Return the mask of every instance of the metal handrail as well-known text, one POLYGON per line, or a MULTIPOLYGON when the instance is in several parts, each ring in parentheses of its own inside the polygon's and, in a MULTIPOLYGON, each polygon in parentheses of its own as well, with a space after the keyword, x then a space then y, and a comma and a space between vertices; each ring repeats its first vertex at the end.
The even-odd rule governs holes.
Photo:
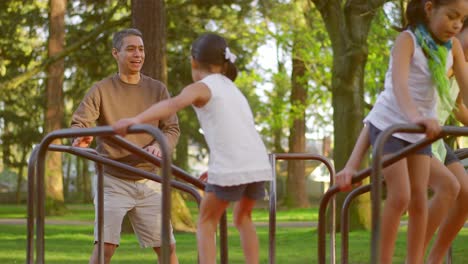
MULTIPOLYGON (((55 139, 67 137, 92 136, 111 136, 116 134, 110 126, 104 127, 98 127, 82 129, 65 129, 53 131, 44 137, 38 148, 36 173, 37 175, 37 207, 36 230, 36 259, 39 264, 44 263, 44 228, 45 208, 44 204, 45 196, 44 180, 45 168, 45 155, 49 146, 55 139)), ((169 263, 170 246, 169 243, 170 233, 169 229, 170 225, 170 188, 169 169, 171 161, 166 140, 164 136, 160 130, 148 125, 134 125, 128 129, 128 133, 148 133, 153 136, 160 145, 162 157, 162 198, 163 202, 162 209, 162 228, 161 263, 169 263)))
MULTIPOLYGON (((366 193, 371 190, 371 185, 369 184, 367 185, 358 187, 352 191, 347 195, 342 207, 341 216, 341 240, 342 244, 341 249, 342 254, 341 259, 342 259, 341 264, 347 264, 349 257, 348 251, 349 253, 349 248, 348 244, 349 240, 349 210, 351 202, 358 196, 366 193)), ((454 152, 457 157, 461 160, 468 158, 468 147, 463 149, 459 149, 454 152)), ((451 247, 446 258, 446 264, 452 263, 451 247)), ((384 185, 386 183, 383 181, 384 185)))
MULTIPOLYGON (((420 126, 411 124, 399 124, 391 127, 381 133, 377 139, 373 155, 373 167, 371 180, 373 192, 372 193, 372 231, 371 254, 371 263, 376 263, 379 255, 378 247, 379 243, 378 239, 380 235, 379 231, 380 221, 380 199, 381 187, 378 181, 372 180, 377 178, 377 175, 381 175, 382 165, 387 166, 402 158, 409 153, 421 148, 433 142, 446 135, 464 135, 468 134, 468 129, 463 127, 452 127, 448 126, 442 127, 441 133, 435 138, 431 139, 425 138, 417 142, 386 158, 382 159, 382 150, 383 142, 392 134, 397 132, 412 133, 424 133, 424 128, 420 126)), ((332 186, 322 197, 319 210, 318 239, 318 249, 319 263, 324 264, 326 259, 325 248, 325 220, 326 208, 329 201, 339 190, 336 186, 332 186)), ((352 183, 356 183, 361 181, 371 173, 371 167, 356 174, 352 179, 352 183)))
MULTIPOLYGON (((416 125, 395 125, 382 132, 377 139, 376 147, 373 152, 373 166, 374 170, 372 170, 371 179, 372 214, 372 222, 371 257, 371 263, 377 263, 380 255, 380 222, 381 190, 382 186, 379 179, 381 178, 383 168, 381 163, 384 143, 393 133, 398 132, 421 133, 425 131, 424 127, 416 125)), ((427 145, 445 136, 450 135, 459 136, 464 135, 468 135, 468 128, 466 127, 445 126, 441 128, 441 133, 436 137, 432 139, 428 139, 427 145)))
MULTIPOLYGON (((68 153, 83 157, 93 161, 115 167, 139 176, 158 182, 162 182, 162 178, 156 174, 150 173, 99 155, 94 149, 86 148, 81 148, 59 145, 54 145, 50 144, 48 150, 68 153)), ((36 146, 33 150, 28 165, 28 195, 27 242, 27 250, 26 263, 33 263, 34 259, 34 212, 33 199, 35 191, 34 185, 35 177, 31 176, 35 174, 35 166, 37 158, 37 152, 40 146, 36 146)), ((228 264, 227 216, 224 212, 220 221, 220 255, 221 263, 228 264)), ((205 183, 192 176, 174 165, 171 165, 171 170, 174 176, 186 182, 191 184, 200 189, 204 190, 205 183)), ((142 151, 140 148, 118 136, 113 137, 106 137, 106 140, 110 141, 138 155, 142 151)), ((198 191, 183 183, 171 180, 170 184, 175 188, 188 193, 195 198, 199 208, 201 197, 198 191)), ((150 161, 161 168, 161 160, 153 156, 139 156, 145 159, 154 159, 150 161)), ((99 257, 101 257, 101 250, 99 246, 99 257)), ((98 200, 98 208, 99 206, 99 198, 98 200)))
MULTIPOLYGON (((162 177, 153 173, 141 170, 129 165, 124 164, 108 158, 106 158, 100 155, 93 149, 87 149, 68 146, 58 145, 50 145, 48 150, 63 152, 83 157, 93 161, 99 163, 106 165, 115 167, 130 173, 158 182, 162 182, 162 177)), ((186 184, 177 181, 171 180, 170 183, 171 186, 177 189, 185 192, 189 194, 200 204, 201 196, 198 191, 186 184)))
MULTIPOLYGON (((276 203, 277 199, 276 194, 276 160, 316 160, 322 162, 327 168, 330 174, 330 184, 332 185, 334 182, 334 168, 330 161, 326 157, 319 155, 307 153, 271 153, 270 156, 270 161, 272 166, 273 174, 272 180, 270 184, 269 211, 269 263, 272 264, 276 263, 276 243, 276 203)), ((335 204, 333 200, 332 210, 331 217, 332 215, 331 223, 332 221, 331 256, 332 254, 331 263, 335 264, 335 204)))

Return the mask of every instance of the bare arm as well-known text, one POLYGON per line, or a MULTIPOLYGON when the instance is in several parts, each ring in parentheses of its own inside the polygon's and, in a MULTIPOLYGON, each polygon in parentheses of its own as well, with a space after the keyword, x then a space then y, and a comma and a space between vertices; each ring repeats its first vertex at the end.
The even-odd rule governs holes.
POLYGON ((174 114, 178 111, 192 104, 198 106, 202 106, 208 102, 211 97, 211 93, 208 87, 202 83, 194 83, 184 88, 179 95, 155 104, 143 112, 132 118, 121 119, 113 125, 114 130, 121 135, 125 135, 128 127, 135 124, 147 123, 153 120, 160 120, 168 117, 174 114))
POLYGON ((465 59, 464 53, 461 45, 458 39, 454 38, 453 41, 452 51, 454 59, 453 70, 454 68, 454 74, 458 85, 460 89, 461 98, 465 105, 468 105, 468 65, 465 59))
POLYGON ((402 111, 411 122, 415 122, 422 117, 417 110, 416 106, 409 92, 408 83, 411 59, 414 52, 414 45, 412 37, 407 32, 403 32, 397 38, 391 55, 392 57, 392 82, 396 99, 402 111))
POLYGON ((403 32, 398 37, 392 52, 392 82, 395 96, 399 106, 410 122, 422 125, 426 128, 426 135, 428 138, 432 138, 438 135, 440 131, 440 126, 437 119, 425 117, 420 114, 414 101, 409 91, 408 83, 411 59, 415 49, 413 40, 409 33, 403 32))
POLYGON ((456 108, 454 113, 457 120, 461 122, 463 125, 468 126, 468 109, 466 106, 463 102, 463 100, 461 94, 459 94, 456 100, 457 108, 456 108))
POLYGON ((365 154, 370 146, 369 126, 368 128, 367 124, 361 131, 361 132, 350 156, 344 168, 339 172, 335 175, 336 185, 343 191, 349 190, 351 187, 351 182, 352 178, 356 172, 360 165, 365 154))
MULTIPOLYGON (((166 137, 169 145, 170 150, 174 150, 178 141, 180 134, 180 130, 177 115, 173 114, 166 118, 159 120, 158 128, 163 132, 166 137)), ((156 140, 153 144, 147 147, 147 151, 156 155, 160 157, 160 148, 159 144, 156 140)), ((170 98, 169 92, 164 85, 164 89, 161 89, 160 101, 165 100, 170 98)))

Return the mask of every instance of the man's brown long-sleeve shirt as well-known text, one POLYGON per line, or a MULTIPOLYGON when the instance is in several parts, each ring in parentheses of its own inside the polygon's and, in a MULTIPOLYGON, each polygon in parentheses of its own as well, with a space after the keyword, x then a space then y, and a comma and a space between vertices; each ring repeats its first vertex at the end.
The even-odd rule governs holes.
MULTIPOLYGON (((72 116, 71 126, 74 128, 85 128, 95 126, 93 125, 102 126, 111 125, 122 118, 132 117, 140 113, 159 101, 169 98, 169 94, 164 84, 147 76, 141 74, 141 78, 138 84, 129 84, 122 81, 117 73, 95 84, 88 92, 72 116)), ((97 151, 107 157, 147 171, 155 172, 155 166, 149 163, 144 161, 120 147, 111 145, 98 136, 97 141, 97 151)), ((177 142, 180 132, 176 115, 166 119, 153 122, 149 124, 157 127, 164 133, 168 141, 170 149, 174 148, 177 142)), ((129 134, 125 138, 138 146, 143 147, 153 143, 153 137, 147 134, 129 134)), ((112 175, 125 177, 132 176, 111 167, 104 166, 104 171, 112 175)))

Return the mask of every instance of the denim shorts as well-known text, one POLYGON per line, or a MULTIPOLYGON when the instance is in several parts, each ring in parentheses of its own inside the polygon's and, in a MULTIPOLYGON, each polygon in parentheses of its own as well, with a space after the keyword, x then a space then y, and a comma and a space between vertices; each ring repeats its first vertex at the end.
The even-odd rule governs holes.
MULTIPOLYGON (((390 136, 384 144, 383 153, 384 154, 389 154, 394 153, 402 149, 407 146, 411 145, 412 143, 406 141, 395 137, 394 136, 390 136)), ((370 123, 368 123, 369 127, 370 142, 373 147, 375 147, 375 143, 377 139, 378 135, 383 131, 380 130, 370 123)), ((431 157, 432 156, 432 152, 431 145, 428 145, 421 149, 417 150, 414 154, 419 154, 426 155, 431 157)))
POLYGON ((209 184, 207 183, 205 187, 205 192, 213 192, 219 199, 232 202, 241 200, 243 196, 253 200, 259 200, 264 198, 266 194, 265 189, 265 181, 257 182, 231 186, 222 186, 209 184))
POLYGON ((446 150, 446 154, 444 162, 444 165, 448 165, 455 162, 460 162, 459 158, 456 156, 454 152, 448 144, 444 143, 446 150))

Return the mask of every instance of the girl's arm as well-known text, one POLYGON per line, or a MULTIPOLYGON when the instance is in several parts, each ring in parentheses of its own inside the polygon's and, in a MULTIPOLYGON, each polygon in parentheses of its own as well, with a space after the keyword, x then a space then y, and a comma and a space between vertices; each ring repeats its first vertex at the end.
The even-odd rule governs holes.
POLYGON ((342 191, 346 191, 351 189, 351 184, 352 178, 355 174, 361 163, 364 156, 368 149, 370 145, 369 127, 366 125, 361 131, 357 141, 351 154, 344 168, 339 172, 335 176, 335 183, 342 191))
POLYGON ((457 108, 456 108, 454 113, 457 120, 461 122, 463 125, 468 126, 468 109, 464 103, 463 104, 463 100, 461 94, 459 94, 456 100, 456 102, 457 108))
POLYGON ((414 122, 421 118, 421 117, 409 92, 408 83, 411 59, 414 52, 414 43, 412 38, 409 33, 403 31, 397 38, 391 54, 392 58, 392 83, 395 96, 400 107, 403 112, 411 122, 414 122))
POLYGON ((440 131, 440 126, 437 120, 432 118, 428 118, 420 115, 409 91, 408 83, 411 59, 415 49, 413 40, 409 32, 403 32, 397 38, 391 55, 392 57, 392 84, 394 89, 394 93, 400 108, 409 120, 414 123, 422 125, 426 128, 426 135, 429 139, 435 137, 440 131))
POLYGON ((456 80, 460 89, 461 98, 465 105, 468 105, 468 66, 464 54, 462 47, 458 39, 454 37, 453 42, 452 51, 454 59, 454 63, 453 67, 456 80))
POLYGON ((146 123, 154 120, 158 120, 169 117, 184 108, 192 104, 198 107, 201 107, 207 103, 211 97, 211 93, 208 87, 204 83, 197 82, 185 87, 179 95, 152 105, 151 107, 134 117, 122 119, 113 124, 112 126, 115 132, 123 136, 125 135, 129 126, 136 124, 146 123))

